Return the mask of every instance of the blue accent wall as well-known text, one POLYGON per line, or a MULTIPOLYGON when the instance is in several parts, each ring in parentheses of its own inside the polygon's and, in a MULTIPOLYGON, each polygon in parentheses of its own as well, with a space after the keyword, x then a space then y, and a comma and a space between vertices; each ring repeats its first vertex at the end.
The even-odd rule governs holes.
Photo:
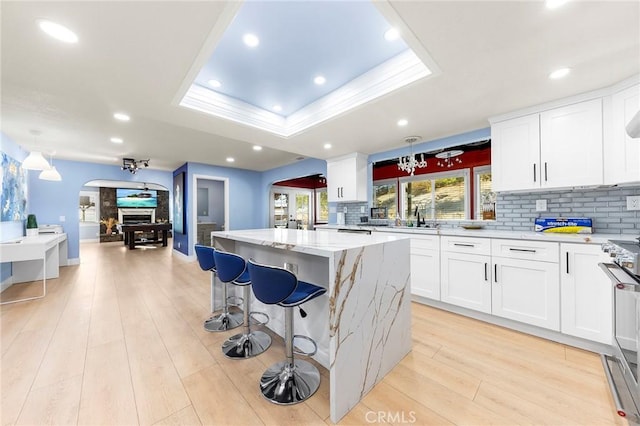
MULTIPOLYGON (((189 240, 188 235, 191 226, 189 223, 189 214, 187 208, 187 216, 184 220, 183 228, 184 234, 173 232, 173 249, 177 250, 186 255, 188 255, 189 240)), ((184 177, 185 181, 183 185, 184 197, 183 203, 188 206, 192 195, 189 194, 190 186, 188 176, 188 164, 185 164, 174 171, 172 175, 172 182, 170 186, 171 197, 173 200, 175 189, 173 186, 173 178, 180 173, 184 173, 184 177)), ((172 217, 170 217, 171 222, 174 222, 175 208, 175 204, 172 213, 172 217)))

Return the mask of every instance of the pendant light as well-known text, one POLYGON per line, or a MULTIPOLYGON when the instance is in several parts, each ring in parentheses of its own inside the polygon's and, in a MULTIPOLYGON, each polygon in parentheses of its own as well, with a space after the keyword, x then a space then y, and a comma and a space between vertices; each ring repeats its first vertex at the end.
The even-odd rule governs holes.
MULTIPOLYGON (((31 151, 29 155, 25 159, 22 163, 22 168, 29 170, 47 170, 51 167, 40 151, 31 151)), ((37 137, 42 133, 38 130, 32 129, 31 128, 30 133, 34 138, 34 145, 37 146, 36 141, 37 137)))
POLYGON ((50 166, 46 159, 43 156, 41 152, 37 151, 32 151, 26 159, 22 162, 22 168, 30 170, 49 170, 50 166))
POLYGON ((54 154, 50 154, 50 157, 51 165, 49 168, 42 171, 39 176, 39 179, 51 181, 61 181, 62 179, 60 174, 57 170, 55 166, 53 166, 52 155, 54 154))

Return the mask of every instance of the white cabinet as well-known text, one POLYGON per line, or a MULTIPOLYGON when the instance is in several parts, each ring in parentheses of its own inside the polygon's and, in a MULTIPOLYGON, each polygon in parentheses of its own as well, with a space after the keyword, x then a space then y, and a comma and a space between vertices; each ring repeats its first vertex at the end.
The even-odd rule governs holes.
POLYGON ((440 266, 439 237, 435 236, 412 236, 410 253, 411 259, 411 293, 423 297, 440 300, 440 266))
POLYGON ((544 188, 555 188, 603 184, 603 178, 603 134, 602 99, 598 98, 508 120, 492 123, 492 166, 493 188, 497 191, 511 191, 544 188))
POLYGON ((557 331, 560 331, 560 292, 558 254, 558 243, 494 239, 492 243, 493 276, 492 289, 492 313, 498 316, 557 331))
POLYGON ((540 135, 539 130, 539 114, 533 114, 497 123, 491 126, 491 156, 492 188, 496 191, 506 191, 539 188, 540 135))
POLYGON ((441 241, 441 300, 451 304, 491 314, 491 294, 490 251, 489 240, 471 238, 442 236, 441 241))
POLYGON ((612 295, 613 289, 610 281, 600 269, 598 263, 607 260, 599 245, 561 243, 560 247, 561 253, 561 292, 562 332, 571 335, 607 344, 612 344, 612 295))
POLYGON ((640 138, 631 138, 626 132, 625 127, 636 113, 640 110, 640 83, 612 95, 611 135, 607 140, 605 152, 605 183, 612 184, 631 182, 640 182, 640 138))
POLYGON ((540 133, 541 149, 540 180, 542 188, 552 188, 588 185, 597 185, 603 183, 603 154, 602 99, 596 99, 542 112, 540 116, 540 133))
POLYGON ((342 202, 367 201, 367 156, 360 153, 354 153, 348 155, 327 161, 327 180, 328 202, 342 202))

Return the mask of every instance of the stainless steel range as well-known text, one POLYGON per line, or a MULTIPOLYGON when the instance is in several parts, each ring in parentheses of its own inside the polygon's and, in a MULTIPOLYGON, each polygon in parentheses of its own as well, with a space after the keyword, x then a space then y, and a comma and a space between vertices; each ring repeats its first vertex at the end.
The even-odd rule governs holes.
POLYGON ((631 422, 640 424, 640 392, 638 362, 638 352, 640 336, 640 237, 637 242, 612 240, 603 245, 603 250, 609 253, 612 259, 612 263, 600 263, 600 266, 612 281, 614 288, 614 294, 613 319, 614 327, 613 356, 602 355, 602 360, 615 404, 619 415, 627 418, 631 422))

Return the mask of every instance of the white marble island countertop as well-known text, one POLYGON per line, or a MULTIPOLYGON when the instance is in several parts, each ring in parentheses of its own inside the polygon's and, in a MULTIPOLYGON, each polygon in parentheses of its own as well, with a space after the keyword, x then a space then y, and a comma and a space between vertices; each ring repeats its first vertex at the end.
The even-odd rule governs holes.
POLYGON ((341 233, 324 233, 312 231, 274 228, 262 229, 211 232, 213 237, 227 238, 248 243, 266 246, 325 257, 330 257, 336 252, 404 239, 405 237, 380 233, 365 234, 341 233))

